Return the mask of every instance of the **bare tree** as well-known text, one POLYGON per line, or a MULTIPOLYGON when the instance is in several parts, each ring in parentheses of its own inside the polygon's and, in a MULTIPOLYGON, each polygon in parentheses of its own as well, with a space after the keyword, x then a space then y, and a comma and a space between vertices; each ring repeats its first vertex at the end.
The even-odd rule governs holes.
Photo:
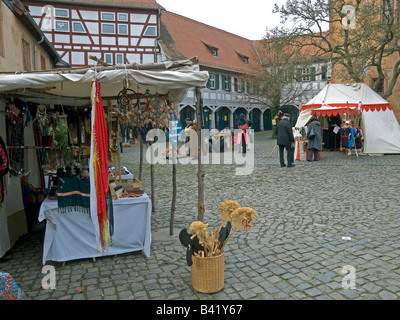
MULTIPOLYGON (((278 111, 279 106, 284 105, 292 104, 305 93, 312 89, 311 83, 306 84, 302 82, 302 70, 319 61, 321 57, 315 58, 308 46, 304 46, 301 50, 292 46, 293 36, 289 35, 282 37, 276 28, 272 30, 267 30, 265 37, 261 42, 260 55, 263 67, 258 79, 264 90, 264 95, 271 103, 274 108, 273 115, 278 111)), ((312 76, 314 77, 318 74, 314 68, 312 76)))
POLYGON ((292 45, 300 49, 306 45, 315 47, 314 56, 331 60, 335 75, 344 82, 363 82, 367 76, 374 76, 376 80, 373 86, 374 91, 381 86, 385 78, 390 81, 382 97, 386 99, 391 95, 400 73, 400 58, 395 59, 389 68, 387 63, 389 58, 399 57, 400 49, 398 45, 399 35, 399 15, 394 1, 390 0, 289 0, 282 6, 275 5, 274 13, 280 14, 282 24, 275 30, 279 37, 292 37, 292 45))

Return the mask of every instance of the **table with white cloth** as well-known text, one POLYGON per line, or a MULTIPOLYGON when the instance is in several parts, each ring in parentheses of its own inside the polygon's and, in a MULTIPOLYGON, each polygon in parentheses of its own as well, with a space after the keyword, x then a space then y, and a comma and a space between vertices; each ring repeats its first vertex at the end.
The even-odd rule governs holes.
MULTIPOLYGON (((39 221, 47 220, 43 250, 43 265, 48 261, 54 261, 61 262, 78 259, 87 258, 94 258, 102 255, 101 245, 97 243, 94 226, 89 214, 78 210, 74 211, 61 212, 58 207, 58 201, 46 198, 41 206, 39 214, 39 221)), ((150 257, 151 231, 151 216, 152 206, 150 198, 145 192, 141 197, 129 197, 113 200, 114 232, 112 239, 112 246, 109 246, 104 252, 104 256, 109 255, 114 255, 137 251, 143 251, 146 256, 150 257)))

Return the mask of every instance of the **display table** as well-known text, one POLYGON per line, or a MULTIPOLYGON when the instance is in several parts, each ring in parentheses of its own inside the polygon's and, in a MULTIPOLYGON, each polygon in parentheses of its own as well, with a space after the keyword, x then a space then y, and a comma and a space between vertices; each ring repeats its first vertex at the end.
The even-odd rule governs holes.
MULTIPOLYGON (((60 212, 58 208, 58 201, 46 198, 41 206, 39 214, 39 221, 47 220, 43 250, 43 265, 48 261, 53 261, 62 262, 70 260, 86 258, 92 258, 102 256, 101 247, 97 248, 94 226, 89 214, 78 211, 74 211, 65 213, 60 212)), ((130 197, 113 200, 114 226, 114 233, 112 237, 113 246, 109 246, 108 251, 104 251, 104 255, 113 255, 142 250, 147 257, 150 257, 151 232, 151 202, 147 194, 144 193, 141 197, 130 197)))

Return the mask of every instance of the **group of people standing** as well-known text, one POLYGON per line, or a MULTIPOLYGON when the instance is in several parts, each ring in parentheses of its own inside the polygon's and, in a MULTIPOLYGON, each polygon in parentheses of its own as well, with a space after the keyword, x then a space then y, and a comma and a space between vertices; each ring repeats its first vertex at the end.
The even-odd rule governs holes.
MULTIPOLYGON (((282 114, 281 111, 278 115, 278 122, 276 130, 277 136, 277 144, 279 147, 279 158, 281 167, 285 167, 284 151, 286 148, 287 156, 287 167, 294 167, 294 149, 295 141, 292 128, 292 124, 290 122, 290 114, 286 113, 282 114)), ((322 142, 323 130, 320 121, 316 117, 312 117, 310 121, 307 130, 307 136, 308 142, 307 147, 309 151, 309 156, 307 161, 318 161, 318 153, 322 148, 322 142)))

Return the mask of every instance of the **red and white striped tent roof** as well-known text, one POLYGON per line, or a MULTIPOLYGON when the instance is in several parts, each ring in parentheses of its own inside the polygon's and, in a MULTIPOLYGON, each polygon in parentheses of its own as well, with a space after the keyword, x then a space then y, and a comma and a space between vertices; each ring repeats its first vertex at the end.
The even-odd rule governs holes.
POLYGON ((362 126, 364 137, 364 152, 372 154, 387 154, 400 153, 400 126, 394 114, 390 103, 380 96, 364 83, 356 84, 328 84, 313 98, 307 103, 301 107, 299 116, 295 127, 304 127, 313 115, 321 116, 361 114, 362 118, 362 126))
POLYGON ((307 109, 312 109, 312 114, 323 115, 341 114, 346 113, 351 114, 362 111, 378 111, 387 109, 392 110, 391 104, 373 91, 370 87, 363 83, 359 83, 355 84, 328 84, 314 97, 307 103, 301 107, 300 111, 303 111, 307 109))

